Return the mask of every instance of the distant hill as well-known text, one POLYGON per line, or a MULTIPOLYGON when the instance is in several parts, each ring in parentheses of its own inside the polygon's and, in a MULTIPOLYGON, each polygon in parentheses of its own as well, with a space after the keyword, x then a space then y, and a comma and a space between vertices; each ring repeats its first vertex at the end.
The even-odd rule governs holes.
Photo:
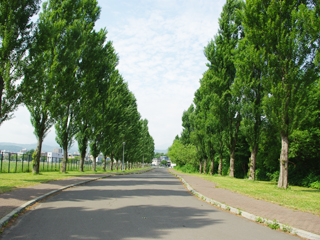
POLYGON ((167 154, 168 150, 169 149, 164 150, 160 150, 156 149, 153 151, 156 153, 162 153, 167 154))
MULTIPOLYGON (((0 142, 0 150, 5 150, 11 152, 18 152, 23 149, 31 150, 32 149, 36 149, 37 145, 37 143, 31 144, 10 143, 6 142, 0 142)), ((42 152, 50 152, 55 148, 59 148, 59 146, 51 146, 43 144, 42 147, 42 152)), ((73 147, 72 148, 68 150, 73 153, 78 151, 77 148, 73 147)))

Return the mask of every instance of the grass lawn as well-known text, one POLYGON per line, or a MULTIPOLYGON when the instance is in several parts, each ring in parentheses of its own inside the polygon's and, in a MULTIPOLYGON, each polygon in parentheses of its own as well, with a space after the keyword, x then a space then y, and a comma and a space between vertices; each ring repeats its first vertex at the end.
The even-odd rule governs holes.
POLYGON ((227 176, 223 176, 215 175, 213 176, 201 174, 189 174, 191 175, 200 177, 218 184, 217 187, 230 190, 238 193, 259 199, 264 200, 282 205, 290 208, 313 213, 314 214, 320 216, 320 190, 310 188, 295 186, 290 186, 286 190, 277 188, 276 182, 260 181, 252 181, 244 179, 231 178, 227 176))
MULTIPOLYGON (((67 173, 53 172, 41 172, 37 175, 33 175, 32 173, 0 173, 0 194, 6 192, 10 191, 16 188, 31 186, 38 184, 44 183, 55 180, 59 180, 83 175, 100 174, 114 172, 121 172, 123 171, 106 171, 106 172, 97 170, 96 172, 90 171, 81 172, 77 171, 68 171, 67 173)), ((141 169, 133 169, 131 170, 125 170, 124 172, 131 172, 136 171, 141 169)))

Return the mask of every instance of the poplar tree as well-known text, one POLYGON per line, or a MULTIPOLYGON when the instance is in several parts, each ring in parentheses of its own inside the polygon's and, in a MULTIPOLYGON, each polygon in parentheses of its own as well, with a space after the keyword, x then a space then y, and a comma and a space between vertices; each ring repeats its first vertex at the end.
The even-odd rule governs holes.
POLYGON ((288 188, 288 183, 289 137, 293 130, 304 120, 303 110, 306 98, 308 86, 319 78, 319 64, 315 64, 316 53, 319 47, 318 41, 305 26, 304 19, 300 17, 301 13, 310 13, 315 10, 316 1, 295 1, 291 0, 281 1, 273 1, 247 0, 245 10, 246 18, 250 20, 246 24, 255 38, 259 37, 264 40, 262 47, 266 54, 266 73, 263 79, 263 84, 267 93, 264 98, 265 112, 269 121, 277 127, 281 137, 280 172, 278 184, 278 188, 288 188))
POLYGON ((52 0, 43 5, 43 21, 50 26, 51 30, 54 34, 50 42, 50 46, 53 61, 52 59, 50 78, 54 87, 54 105, 51 110, 52 114, 56 121, 55 127, 57 136, 56 141, 64 151, 64 155, 61 168, 62 173, 66 171, 66 166, 68 158, 68 149, 72 144, 73 138, 77 131, 76 120, 76 116, 79 112, 79 106, 78 102, 80 94, 80 88, 81 84, 78 70, 82 52, 84 47, 86 37, 93 29, 95 22, 98 18, 100 13, 100 9, 97 5, 97 0, 92 0, 88 1, 82 0, 75 1, 69 0, 52 0))
POLYGON ((244 3, 240 0, 227 0, 227 2, 224 6, 219 21, 219 29, 218 34, 213 41, 211 41, 205 49, 205 54, 209 62, 208 66, 212 75, 212 83, 215 87, 213 94, 215 94, 212 99, 215 101, 212 104, 211 113, 223 128, 223 142, 228 147, 230 156, 230 163, 229 176, 234 177, 235 150, 237 141, 237 136, 241 120, 241 116, 239 106, 239 96, 234 96, 232 93, 232 87, 236 74, 236 70, 234 62, 235 49, 238 47, 238 41, 242 36, 241 19, 238 14, 238 11, 242 9, 244 3))
MULTIPOLYGON (((105 131, 107 131, 108 126, 108 122, 112 117, 108 111, 110 103, 109 88, 114 84, 110 79, 111 75, 118 63, 118 59, 111 42, 106 42, 107 31, 102 29, 98 32, 89 33, 88 40, 84 50, 82 53, 81 61, 79 69, 80 71, 80 78, 82 83, 80 87, 81 94, 79 102, 80 108, 77 120, 78 131, 76 137, 78 144, 81 157, 80 161, 79 170, 83 171, 84 158, 86 154, 88 143, 90 136, 90 128, 93 123, 97 122, 100 129, 100 134, 103 134, 107 138, 105 131), (98 113, 101 119, 97 119, 98 113)), ((106 149, 101 146, 105 143, 103 136, 99 143, 101 150, 106 149)), ((104 154, 104 168, 105 166, 106 154, 104 154)))
POLYGON ((204 103, 204 98, 207 97, 203 94, 203 90, 201 85, 200 87, 195 93, 194 102, 195 106, 195 110, 193 115, 191 119, 193 124, 194 130, 191 134, 191 140, 192 138, 194 144, 197 148, 200 160, 200 167, 199 171, 201 174, 202 170, 202 160, 203 162, 203 173, 206 174, 207 172, 207 160, 208 160, 206 148, 208 137, 206 133, 207 110, 207 106, 205 101, 204 103))
POLYGON ((21 102, 19 95, 19 91, 17 83, 17 79, 21 76, 23 58, 24 58, 26 50, 29 46, 29 44, 32 39, 31 31, 33 27, 33 23, 29 19, 39 10, 39 0, 2 0, 0 4, 0 125, 5 121, 13 117, 13 112, 21 102))
POLYGON ((39 172, 42 144, 45 137, 49 130, 53 125, 55 121, 52 117, 50 111, 52 104, 54 95, 52 82, 49 76, 51 70, 50 65, 52 61, 51 56, 51 52, 47 45, 51 38, 47 31, 46 26, 42 25, 42 15, 40 15, 40 22, 37 27, 37 31, 35 33, 35 38, 32 44, 25 62, 24 77, 21 86, 23 97, 23 101, 30 113, 31 118, 31 122, 34 128, 34 133, 38 141, 34 159, 33 160, 33 173, 39 174, 39 172))
MULTIPOLYGON (((263 71, 265 67, 264 53, 261 49, 264 40, 260 37, 256 36, 256 38, 252 39, 252 33, 249 28, 246 32, 246 37, 240 42, 238 52, 237 50, 236 59, 237 77, 235 80, 233 91, 235 95, 240 96, 241 107, 240 111, 242 116, 242 120, 240 128, 250 146, 251 155, 249 161, 249 179, 255 180, 256 158, 257 157, 260 140, 261 131, 263 126, 263 105, 262 101, 265 93, 262 83, 262 79, 264 76, 263 71)), ((246 18, 244 22, 245 25, 246 18)))

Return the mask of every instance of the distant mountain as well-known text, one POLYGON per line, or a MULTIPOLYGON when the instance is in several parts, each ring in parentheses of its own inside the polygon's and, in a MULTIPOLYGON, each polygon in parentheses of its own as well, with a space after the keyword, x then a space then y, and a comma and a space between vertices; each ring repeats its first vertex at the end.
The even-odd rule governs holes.
POLYGON ((168 151, 168 149, 164 150, 160 150, 156 149, 153 151, 156 153, 162 153, 166 154, 168 151))
MULTIPOLYGON (((11 152, 18 152, 23 149, 31 150, 32 149, 36 149, 37 145, 37 143, 31 144, 10 143, 6 142, 0 142, 0 150, 5 150, 11 152)), ((42 152, 50 152, 54 149, 57 148, 61 148, 57 145, 55 146, 51 146, 43 144, 42 147, 42 152)), ((78 152, 78 149, 74 147, 71 147, 68 151, 72 153, 74 152, 78 152)))

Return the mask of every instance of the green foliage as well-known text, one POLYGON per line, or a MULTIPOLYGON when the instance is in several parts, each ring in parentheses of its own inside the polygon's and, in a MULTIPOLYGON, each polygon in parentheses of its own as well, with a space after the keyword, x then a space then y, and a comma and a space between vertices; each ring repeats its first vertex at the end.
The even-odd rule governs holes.
POLYGON ((26 152, 26 155, 34 155, 32 154, 36 151, 33 149, 29 150, 26 152))
POLYGON ((185 173, 194 173, 198 172, 198 168, 188 163, 182 166, 177 166, 174 168, 185 173))
POLYGON ((278 171, 276 171, 272 173, 267 173, 267 177, 269 178, 269 181, 274 182, 278 182, 276 181, 280 178, 279 177, 280 172, 278 171))
POLYGON ((160 164, 166 166, 167 164, 167 160, 162 160, 160 164))
POLYGON ((286 224, 282 226, 282 228, 283 232, 287 232, 291 233, 293 229, 291 228, 293 227, 291 227, 286 224))
POLYGON ((162 156, 166 156, 166 154, 162 153, 155 152, 157 153, 154 154, 154 158, 160 158, 162 156))
POLYGON ((271 223, 266 224, 269 226, 267 227, 270 227, 272 229, 276 230, 280 228, 280 226, 277 220, 276 219, 271 223))
POLYGON ((314 182, 310 184, 310 187, 315 189, 319 189, 320 191, 320 180, 315 182, 314 182))
POLYGON ((197 167, 198 165, 197 151, 195 146, 191 144, 186 145, 182 144, 180 140, 174 140, 174 141, 173 145, 169 148, 168 155, 169 157, 172 162, 177 164, 177 166, 182 166, 186 164, 189 164, 193 166, 193 167, 197 167))
POLYGON ((256 222, 263 223, 264 223, 264 221, 261 217, 257 217, 256 220, 256 222))
POLYGON ((20 95, 19 85, 17 81, 21 76, 22 72, 22 65, 25 53, 32 39, 31 32, 33 24, 30 20, 33 15, 39 10, 39 0, 28 0, 22 1, 2 0, 0 6, 0 125, 6 120, 11 119, 13 115, 12 113, 21 102, 20 95))
POLYGON ((190 135, 193 130, 193 127, 190 121, 190 117, 193 112, 194 112, 194 108, 193 103, 189 108, 188 110, 183 112, 182 121, 182 125, 184 129, 183 130, 181 134, 180 141, 184 144, 190 144, 191 142, 190 135))

